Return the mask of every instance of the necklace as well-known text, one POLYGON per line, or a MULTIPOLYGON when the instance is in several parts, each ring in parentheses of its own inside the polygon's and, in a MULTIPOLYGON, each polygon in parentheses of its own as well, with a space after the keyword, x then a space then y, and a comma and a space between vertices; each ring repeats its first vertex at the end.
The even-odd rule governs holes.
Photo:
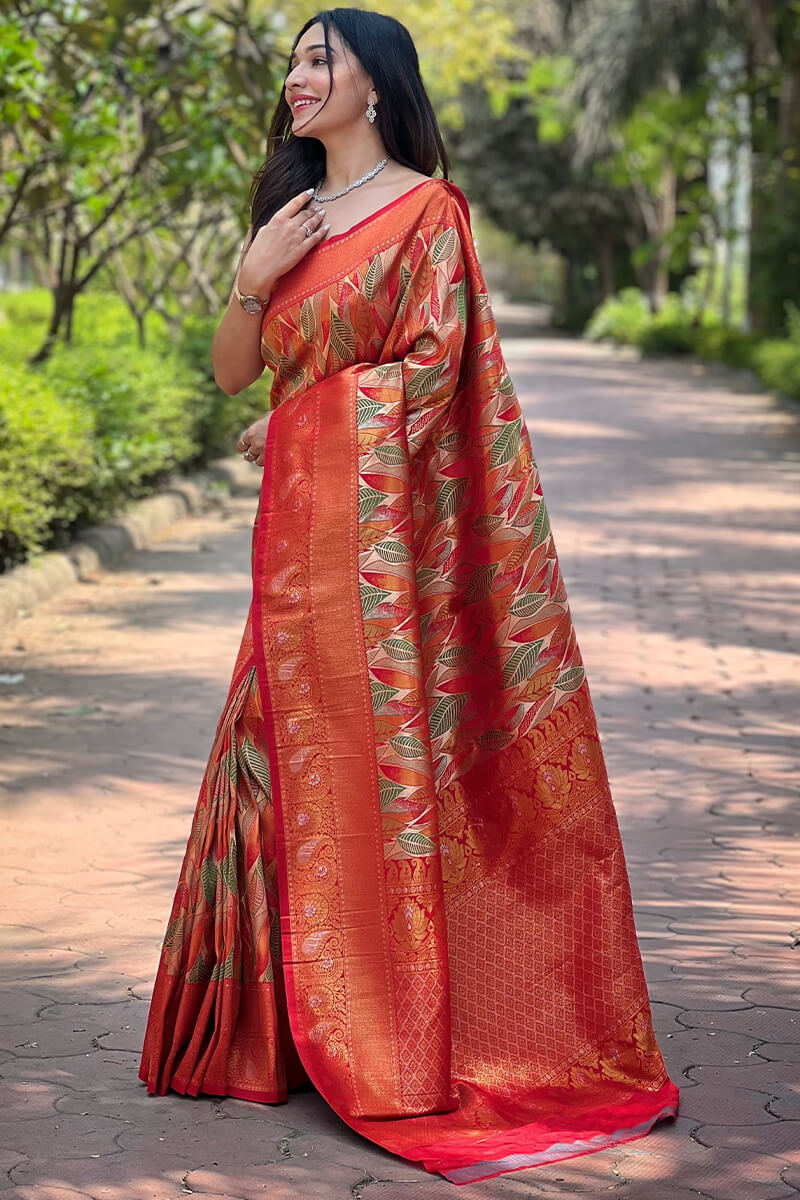
POLYGON ((320 194, 318 189, 322 182, 322 179, 313 193, 313 198, 319 202, 326 202, 331 201, 343 195, 372 178, 384 167, 389 160, 389 156, 386 156, 371 170, 359 179, 355 181, 340 191, 330 195, 324 196, 320 194))

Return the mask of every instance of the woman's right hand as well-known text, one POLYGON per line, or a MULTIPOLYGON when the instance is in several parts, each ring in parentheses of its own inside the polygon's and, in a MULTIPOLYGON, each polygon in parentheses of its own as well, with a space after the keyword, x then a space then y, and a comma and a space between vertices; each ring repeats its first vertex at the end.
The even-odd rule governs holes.
POLYGON ((323 224, 325 208, 308 208, 312 198, 306 190, 292 198, 274 214, 268 223, 258 229, 238 272, 238 287, 242 293, 260 295, 271 290, 276 280, 299 262, 310 249, 320 243, 327 234, 329 224, 323 224), (304 224, 314 232, 307 237, 304 224))

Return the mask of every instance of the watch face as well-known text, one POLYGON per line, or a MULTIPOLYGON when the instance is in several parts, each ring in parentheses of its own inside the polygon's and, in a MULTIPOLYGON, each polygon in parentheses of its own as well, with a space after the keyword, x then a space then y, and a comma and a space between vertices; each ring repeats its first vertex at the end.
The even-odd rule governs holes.
POLYGON ((258 298, 250 296, 245 296, 242 302, 242 307, 249 313, 257 313, 261 311, 262 306, 258 298))

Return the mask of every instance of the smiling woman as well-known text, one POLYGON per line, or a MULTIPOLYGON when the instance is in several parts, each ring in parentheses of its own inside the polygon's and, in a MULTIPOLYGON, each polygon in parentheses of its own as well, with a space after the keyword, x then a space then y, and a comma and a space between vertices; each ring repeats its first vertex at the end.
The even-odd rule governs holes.
POLYGON ((271 413, 240 439, 265 464, 251 547, 253 599, 200 792, 161 953, 138 1074, 150 1092, 208 1093, 273 1104, 309 1081, 348 1125, 373 1142, 459 1184, 599 1150, 646 1134, 657 1120, 677 1114, 678 1095, 657 1046, 637 939, 625 861, 590 695, 527 426, 504 358, 474 242, 467 199, 447 178, 434 177, 440 142, 409 35, 401 24, 374 12, 337 9, 316 15, 298 36, 272 133, 277 137, 252 197, 252 243, 237 273, 250 308, 235 301, 241 345, 272 368, 271 413), (327 234, 302 185, 335 214, 327 234), (315 102, 292 112, 288 101, 306 95, 315 102))

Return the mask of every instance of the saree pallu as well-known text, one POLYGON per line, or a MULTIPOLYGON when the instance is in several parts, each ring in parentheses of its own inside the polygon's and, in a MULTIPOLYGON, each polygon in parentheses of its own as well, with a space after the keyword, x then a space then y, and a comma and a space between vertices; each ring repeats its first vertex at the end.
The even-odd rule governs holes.
POLYGON ((657 1046, 634 923, 629 880, 591 700, 527 427, 503 358, 462 192, 447 180, 428 179, 345 233, 318 244, 274 289, 262 326, 262 355, 274 372, 264 471, 252 542, 253 601, 201 793, 162 950, 139 1073, 150 1091, 216 1092, 271 1102, 307 1078, 348 1125, 377 1144, 459 1184, 594 1151, 644 1135, 661 1118, 677 1115, 679 1094, 657 1046))

